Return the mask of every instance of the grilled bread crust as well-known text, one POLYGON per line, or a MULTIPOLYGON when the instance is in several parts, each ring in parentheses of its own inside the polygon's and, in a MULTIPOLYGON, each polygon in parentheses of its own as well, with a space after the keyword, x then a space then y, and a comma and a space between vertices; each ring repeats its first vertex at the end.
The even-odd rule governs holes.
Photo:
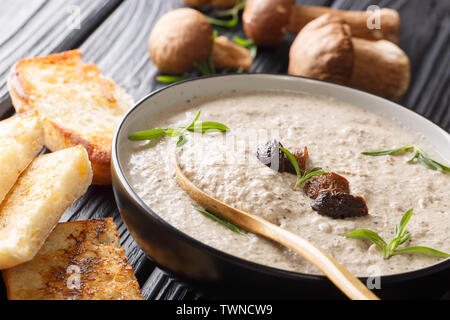
POLYGON ((7 81, 8 87, 15 110, 20 113, 31 110, 37 110, 45 132, 45 144, 50 150, 55 151, 82 144, 88 152, 94 174, 93 183, 106 185, 111 183, 110 169, 112 137, 116 127, 122 116, 134 103, 132 97, 110 79, 102 76, 101 71, 93 64, 85 64, 81 62, 82 53, 78 50, 73 50, 42 57, 37 57, 20 60, 12 68, 7 81))
POLYGON ((35 159, 20 176, 0 206, 0 269, 10 268, 32 259, 39 250, 55 226, 66 209, 78 198, 85 193, 92 180, 92 171, 87 153, 83 146, 78 146, 41 156, 35 159))
POLYGON ((44 136, 41 124, 35 111, 0 121, 0 203, 2 202, 20 175, 36 156, 43 147, 44 141, 44 136))
POLYGON ((125 250, 119 246, 119 237, 116 226, 110 217, 105 220, 91 220, 59 223, 33 260, 11 269, 3 271, 3 277, 5 281, 9 299, 18 300, 122 300, 142 300, 140 288, 125 254, 125 250))

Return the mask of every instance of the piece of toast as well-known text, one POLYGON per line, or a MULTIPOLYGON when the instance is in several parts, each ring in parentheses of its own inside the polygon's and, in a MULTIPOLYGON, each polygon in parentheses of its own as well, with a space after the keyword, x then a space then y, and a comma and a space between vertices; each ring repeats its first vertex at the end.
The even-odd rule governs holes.
POLYGON ((20 175, 36 156, 43 147, 44 141, 44 137, 42 127, 36 112, 31 112, 21 115, 15 116, 6 120, 0 121, 0 203, 1 203, 20 175))
POLYGON ((109 300, 141 300, 140 288, 125 254, 125 250, 119 246, 119 237, 116 226, 110 217, 105 220, 91 220, 62 223, 58 224, 33 260, 19 266, 3 271, 3 277, 7 286, 8 299, 15 300, 109 300))
POLYGON ((78 50, 73 50, 42 57, 38 57, 21 60, 12 67, 7 83, 8 87, 15 110, 19 113, 33 109, 37 109, 45 131, 45 144, 50 150, 54 151, 81 144, 85 147, 88 152, 94 174, 93 184, 111 184, 110 167, 112 138, 117 125, 123 115, 133 104, 133 99, 121 88, 116 85, 113 80, 103 77, 100 70, 93 64, 85 64, 81 62, 82 53, 78 50))
POLYGON ((0 269, 10 268, 27 261, 31 260, 38 251, 59 220, 64 211, 78 198, 85 193, 92 180, 92 171, 86 150, 81 145, 41 156, 35 159, 21 175, 0 206, 0 269))

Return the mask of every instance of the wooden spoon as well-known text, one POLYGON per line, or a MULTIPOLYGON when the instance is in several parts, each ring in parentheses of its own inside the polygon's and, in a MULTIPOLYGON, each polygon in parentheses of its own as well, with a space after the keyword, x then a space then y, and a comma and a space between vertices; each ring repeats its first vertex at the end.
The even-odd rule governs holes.
POLYGON ((190 197, 206 209, 218 215, 243 229, 267 238, 279 243, 295 251, 321 270, 339 289, 351 299, 364 300, 380 300, 377 296, 370 291, 367 287, 345 268, 324 251, 316 247, 308 241, 297 236, 263 219, 234 208, 212 197, 195 186, 183 173, 178 163, 175 160, 176 174, 177 182, 183 190, 187 192, 190 197))

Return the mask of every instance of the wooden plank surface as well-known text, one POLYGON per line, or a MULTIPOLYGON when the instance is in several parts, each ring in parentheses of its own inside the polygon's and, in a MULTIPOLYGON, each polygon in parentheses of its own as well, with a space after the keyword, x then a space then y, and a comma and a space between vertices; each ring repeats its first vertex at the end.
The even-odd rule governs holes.
MULTIPOLYGON (((158 72, 149 60, 147 50, 147 40, 152 27, 160 16, 171 9, 183 6, 181 0, 127 0, 122 3, 117 0, 73 0, 64 2, 57 0, 7 0, 7 5, 0 10, 0 26, 8 25, 7 32, 0 35, 0 116, 12 113, 5 89, 5 77, 12 64, 19 58, 81 46, 85 61, 94 62, 109 76, 126 89, 138 100, 152 91, 163 86, 154 80, 158 72), (80 6, 82 14, 81 29, 72 30, 65 24, 68 18, 67 10, 62 3, 80 6), (19 10, 20 14, 13 16, 19 10)), ((410 57, 412 65, 412 81, 410 90, 400 103, 422 114, 449 131, 450 125, 450 1, 446 0, 377 0, 310 0, 297 2, 304 4, 327 5, 335 8, 364 10, 370 5, 376 4, 382 7, 391 7, 399 10, 402 20, 402 29, 400 45, 410 57)), ((62 221, 107 217, 113 217, 119 228, 121 239, 141 285, 145 297, 149 299, 166 299, 199 298, 197 290, 185 286, 157 268, 148 260, 129 234, 119 216, 110 187, 94 186, 63 215, 62 221)), ((279 48, 260 51, 251 72, 286 73, 288 60, 289 46, 294 37, 289 35, 279 48)), ((234 35, 245 36, 239 26, 231 30, 219 29, 220 33, 230 37, 234 35)))
POLYGON ((11 111, 11 104, 7 93, 6 78, 11 66, 19 59, 61 51, 79 46, 106 18, 119 4, 122 0, 69 0, 65 1, 57 0, 2 0, 0 6, 0 24, 2 28, 0 35, 0 118, 11 111))

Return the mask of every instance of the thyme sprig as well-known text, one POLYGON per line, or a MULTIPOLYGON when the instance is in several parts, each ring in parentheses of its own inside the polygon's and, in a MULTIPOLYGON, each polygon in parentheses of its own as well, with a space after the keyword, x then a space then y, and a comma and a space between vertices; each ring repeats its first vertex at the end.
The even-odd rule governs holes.
POLYGON ((375 244, 381 253, 384 259, 388 259, 395 255, 409 253, 413 253, 430 254, 445 257, 450 257, 450 254, 431 248, 423 246, 415 246, 397 249, 400 245, 404 244, 410 237, 411 233, 405 229, 413 213, 413 207, 405 212, 398 226, 395 227, 393 240, 388 244, 382 237, 372 230, 364 229, 359 229, 344 235, 344 237, 353 238, 363 240, 367 240, 375 244))

